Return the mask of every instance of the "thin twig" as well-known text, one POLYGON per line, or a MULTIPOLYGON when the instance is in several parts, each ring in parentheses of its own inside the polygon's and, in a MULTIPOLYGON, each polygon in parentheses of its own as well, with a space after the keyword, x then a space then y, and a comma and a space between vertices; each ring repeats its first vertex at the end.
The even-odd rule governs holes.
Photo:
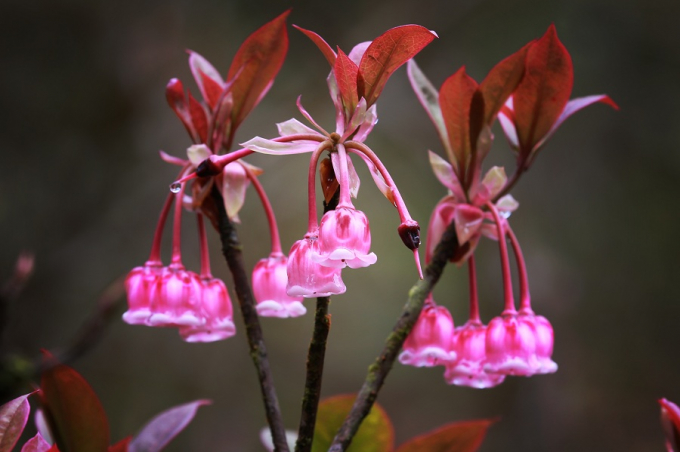
POLYGON ((234 281, 234 286, 245 326, 250 350, 250 354, 257 371, 267 419, 271 432, 276 452, 288 452, 284 426, 274 384, 262 331, 255 308, 255 301, 243 263, 242 248, 235 229, 228 218, 222 197, 217 190, 213 189, 213 199, 216 211, 223 254, 226 260, 234 281))
POLYGON ((455 230, 455 224, 451 223, 445 232, 433 255, 432 260, 425 270, 423 280, 419 280, 410 290, 408 298, 401 315, 389 336, 381 353, 369 368, 367 376, 350 412, 337 433, 328 452, 341 452, 346 450, 349 446, 361 423, 368 414, 405 340, 419 316, 426 297, 440 278, 444 268, 459 246, 455 230))
MULTIPOLYGON (((301 416, 295 452, 311 452, 321 390, 327 340, 331 324, 331 317, 328 312, 330 297, 318 297, 317 300, 313 333, 308 352, 306 371, 306 379, 302 403, 301 416)), ((328 202, 323 201, 324 213, 335 209, 338 205, 340 189, 336 189, 335 193, 328 202)))

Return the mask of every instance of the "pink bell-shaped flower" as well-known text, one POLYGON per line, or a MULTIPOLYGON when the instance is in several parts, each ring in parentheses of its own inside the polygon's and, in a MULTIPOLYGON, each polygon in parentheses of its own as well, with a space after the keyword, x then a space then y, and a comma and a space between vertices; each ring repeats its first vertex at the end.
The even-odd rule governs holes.
POLYGON ((198 275, 193 272, 185 270, 181 264, 171 264, 169 267, 164 267, 156 284, 156 301, 152 307, 152 314, 147 321, 147 325, 154 326, 197 326, 202 324, 203 320, 200 313, 201 287, 198 275))
POLYGON ((325 213, 320 223, 319 236, 320 245, 318 254, 312 257, 316 262, 324 266, 340 268, 347 266, 351 268, 359 268, 368 266, 375 263, 377 259, 375 253, 369 253, 371 239, 368 219, 364 213, 353 208, 340 206, 334 210, 325 213))
POLYGON ((287 266, 287 272, 288 282, 286 288, 287 294, 292 297, 297 297, 301 296, 306 298, 327 296, 344 293, 347 289, 341 278, 341 269, 320 265, 311 258, 319 253, 319 241, 317 235, 308 233, 305 238, 294 243, 290 251, 287 266))
POLYGON ((225 285, 220 279, 209 277, 208 278, 202 277, 200 280, 200 302, 201 313, 203 317, 203 323, 195 326, 186 326, 180 327, 179 332, 182 338, 188 342, 211 342, 228 338, 234 335, 236 331, 233 321, 233 311, 232 304, 225 285))
POLYGON ((446 307, 436 305, 430 293, 416 323, 404 343, 399 359, 402 364, 420 367, 431 367, 448 363, 455 360, 457 354, 451 349, 454 326, 452 316, 446 307))
POLYGON ((505 375, 486 372, 484 366, 486 359, 486 343, 487 327, 479 322, 468 321, 464 326, 455 329, 452 348, 457 354, 457 360, 447 365, 444 377, 448 384, 471 387, 480 389, 493 387, 498 385, 504 381, 505 375))
POLYGON ((256 309, 259 316, 284 318, 291 317, 296 317, 306 314, 306 308, 302 305, 303 296, 291 297, 286 292, 286 288, 288 281, 286 270, 288 260, 285 255, 278 253, 272 253, 268 258, 262 259, 257 263, 253 270, 252 277, 252 282, 254 295, 257 302, 256 309))
POLYGON ((536 354, 536 336, 534 327, 528 322, 523 320, 513 312, 492 319, 487 327, 486 344, 487 363, 483 368, 488 372, 497 373, 505 375, 528 376, 536 374, 540 367, 536 354))
POLYGON ((146 324, 152 313, 151 309, 155 302, 157 287, 157 283, 161 274, 162 268, 160 262, 153 262, 149 261, 143 266, 134 268, 127 276, 125 281, 125 285, 128 301, 128 309, 123 315, 123 320, 127 323, 133 325, 141 325, 146 324))
POLYGON ((536 356, 539 366, 536 373, 543 374, 553 373, 558 370, 558 365, 551 359, 553 350, 554 340, 554 334, 552 326, 545 316, 536 315, 529 309, 527 313, 523 308, 520 312, 519 317, 520 321, 527 323, 534 329, 536 345, 536 356))

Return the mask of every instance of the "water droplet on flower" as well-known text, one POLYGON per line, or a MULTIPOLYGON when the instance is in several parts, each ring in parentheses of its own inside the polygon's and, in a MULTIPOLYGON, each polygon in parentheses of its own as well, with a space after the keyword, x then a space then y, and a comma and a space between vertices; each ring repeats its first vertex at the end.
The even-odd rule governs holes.
POLYGON ((176 182, 170 185, 170 191, 173 193, 179 193, 181 189, 181 184, 176 182))

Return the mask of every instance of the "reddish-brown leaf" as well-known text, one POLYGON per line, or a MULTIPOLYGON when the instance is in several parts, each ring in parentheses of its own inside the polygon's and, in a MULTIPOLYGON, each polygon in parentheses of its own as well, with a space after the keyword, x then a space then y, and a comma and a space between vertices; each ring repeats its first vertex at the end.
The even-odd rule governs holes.
POLYGON ((526 57, 525 75, 513 95, 516 126, 521 153, 528 153, 549 131, 562 112, 570 97, 573 84, 573 69, 571 57, 558 38, 554 25, 551 25, 543 37, 529 46, 526 57))
MULTIPOLYGON (((450 145, 456 160, 458 176, 465 187, 464 181, 465 169, 469 162, 475 140, 471 142, 471 111, 479 117, 479 95, 475 96, 478 91, 476 82, 464 72, 466 68, 462 67, 442 84, 439 94, 439 102, 450 145), (471 106, 475 97, 477 98, 473 112, 471 106)), ((480 129, 476 124, 477 134, 480 129)), ((482 116, 483 114, 483 103, 482 105, 482 116)))
POLYGON ((484 120, 486 124, 491 125, 495 119, 499 111, 520 82, 524 74, 526 54, 531 43, 526 45, 517 52, 504 59, 495 66, 481 83, 479 88, 483 95, 485 109, 484 120))
POLYGON ((132 439, 132 437, 130 436, 125 438, 117 443, 109 447, 108 452, 128 452, 129 445, 132 439))
POLYGON ((286 19, 290 12, 290 9, 257 30, 246 39, 239 49, 233 60, 226 79, 230 81, 238 75, 232 88, 234 103, 231 115, 233 132, 254 107, 260 99, 261 94, 273 80, 283 64, 288 48, 288 37, 286 27, 286 19))
POLYGON ((476 420, 448 424, 439 428, 414 438, 397 448, 396 452, 420 452, 424 451, 433 452, 474 452, 479 448, 483 440, 487 430, 496 420, 476 420))
POLYGON ((297 29, 303 33, 318 47, 325 57, 331 66, 332 69, 335 66, 336 54, 334 50, 330 46, 321 36, 314 32, 309 30, 304 29, 296 25, 292 26, 297 29))
POLYGON ((365 52, 359 65, 359 79, 358 84, 359 96, 365 98, 369 107, 376 101, 392 73, 414 56, 436 37, 435 33, 421 26, 415 25, 405 25, 398 27, 392 28, 374 40, 365 52))
POLYGON ((71 368, 56 362, 48 352, 44 352, 45 356, 45 363, 48 368, 42 375, 41 384, 43 407, 55 440, 60 450, 71 452, 83 452, 106 451, 109 445, 109 428, 107 419, 101 403, 90 386, 81 375, 71 368))
POLYGON ((333 68, 337 84, 345 111, 346 115, 346 120, 350 119, 358 102, 357 81, 358 67, 342 50, 338 49, 338 54, 333 68))
POLYGON ((204 107, 188 92, 189 106, 189 111, 194 129, 195 129, 199 137, 201 143, 206 143, 208 128, 208 119, 204 107))

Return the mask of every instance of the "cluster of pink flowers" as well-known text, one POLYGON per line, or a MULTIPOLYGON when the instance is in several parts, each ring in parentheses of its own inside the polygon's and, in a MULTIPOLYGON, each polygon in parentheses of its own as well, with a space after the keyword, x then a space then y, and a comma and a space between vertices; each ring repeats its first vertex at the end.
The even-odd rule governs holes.
POLYGON ((573 83, 573 70, 570 56, 558 38, 553 25, 543 37, 527 45, 495 66, 480 85, 467 75, 463 67, 446 80, 438 92, 413 61, 409 62, 409 78, 416 93, 434 123, 448 157, 448 161, 430 151, 430 163, 437 178, 449 192, 435 207, 428 227, 426 262, 430 259, 446 228, 454 223, 459 248, 451 261, 469 264, 470 306, 469 320, 462 326, 454 327, 452 316, 444 306, 437 306, 430 295, 418 320, 406 341, 399 359, 404 364, 419 366, 446 366, 445 379, 450 384, 484 388, 497 386, 509 375, 526 376, 556 372, 558 366, 552 359, 554 336, 550 321, 532 311, 526 267, 519 244, 507 220, 519 204, 508 192, 533 162, 538 151, 561 123, 573 113, 592 103, 602 102, 618 108, 606 95, 599 95, 569 100, 573 83), (484 326, 479 315, 474 253, 482 235, 498 241, 503 275, 505 306, 501 314, 484 326), (491 127, 498 118, 507 138, 517 157, 517 168, 509 180, 503 167, 492 167, 482 179, 481 166, 493 142, 491 127), (518 312, 514 302, 510 266, 506 242, 509 237, 512 245, 519 275, 521 301, 518 312))

